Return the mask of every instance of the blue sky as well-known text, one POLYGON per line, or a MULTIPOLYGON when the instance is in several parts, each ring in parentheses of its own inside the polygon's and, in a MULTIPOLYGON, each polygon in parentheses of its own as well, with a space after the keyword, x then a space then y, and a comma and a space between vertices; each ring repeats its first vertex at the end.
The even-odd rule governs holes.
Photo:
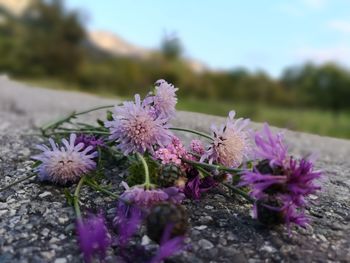
POLYGON ((242 66, 251 70, 262 69, 274 76, 278 76, 286 66, 302 63, 306 60, 310 60, 319 63, 331 60, 349 66, 350 62, 350 0, 344 0, 208 0, 103 0, 65 0, 68 8, 78 8, 88 15, 87 25, 90 30, 106 30, 115 33, 131 43, 148 48, 157 48, 165 32, 174 33, 180 38, 185 48, 185 55, 202 61, 214 69, 227 69, 242 66))

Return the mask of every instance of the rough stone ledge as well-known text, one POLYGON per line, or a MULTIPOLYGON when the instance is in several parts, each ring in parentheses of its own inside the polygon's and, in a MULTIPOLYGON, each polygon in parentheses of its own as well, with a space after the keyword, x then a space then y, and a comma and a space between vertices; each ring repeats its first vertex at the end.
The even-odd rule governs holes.
MULTIPOLYGON (((314 152, 318 153, 319 159, 317 166, 325 171, 323 182, 324 187, 319 196, 311 196, 312 207, 308 211, 313 221, 308 229, 293 229, 290 237, 283 228, 265 229, 249 216, 250 206, 239 198, 227 198, 217 191, 209 194, 199 202, 187 200, 185 204, 191 215, 192 229, 189 236, 191 249, 173 258, 170 262, 346 262, 350 262, 350 165, 348 159, 350 155, 350 141, 288 131, 284 131, 292 152, 297 155, 304 155, 314 152)), ((66 203, 62 189, 48 184, 41 184, 34 179, 23 183, 0 195, 0 262, 81 262, 75 241, 73 211, 66 203)), ((29 135, 40 125, 76 110, 83 110, 91 107, 109 104, 117 104, 116 100, 101 98, 81 93, 50 90, 31 87, 0 77, 0 187, 28 173, 34 146, 40 139, 29 135)), ((224 118, 180 111, 173 125, 208 131, 210 124, 223 122, 224 118)), ((115 203, 110 199, 95 193, 89 193, 85 187, 82 193, 84 208, 93 210, 103 206, 107 218, 111 219, 115 212, 115 203)), ((113 181, 117 186, 124 176, 123 171, 110 171, 105 182, 113 181)), ((83 117, 87 121, 94 121, 97 117, 103 118, 103 113, 94 113, 83 117)), ((115 254, 111 250, 108 262, 115 262, 115 254)), ((259 128, 262 124, 252 124, 252 128, 259 128)), ((149 244, 148 249, 154 249, 153 245, 149 244)))

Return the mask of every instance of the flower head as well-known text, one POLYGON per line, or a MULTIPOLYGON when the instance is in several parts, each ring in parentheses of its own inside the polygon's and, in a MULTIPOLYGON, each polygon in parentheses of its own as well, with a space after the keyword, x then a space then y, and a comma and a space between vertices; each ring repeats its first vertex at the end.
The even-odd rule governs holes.
POLYGON ((192 178, 188 180, 185 186, 184 191, 185 195, 190 198, 196 199, 200 199, 201 195, 206 192, 208 191, 217 185, 217 182, 211 176, 207 176, 201 179, 199 175, 197 175, 192 178))
POLYGON ((250 186, 250 195, 258 200, 256 212, 256 217, 261 221, 267 223, 271 222, 288 224, 293 223, 297 224, 301 226, 305 226, 307 219, 303 212, 306 204, 305 198, 310 194, 314 193, 321 188, 315 183, 315 179, 320 179, 322 172, 314 170, 314 166, 312 161, 305 158, 300 159, 296 159, 288 155, 280 135, 273 135, 266 125, 263 131, 268 134, 268 139, 263 141, 261 135, 257 132, 256 137, 257 147, 262 149, 257 150, 262 158, 267 158, 260 161, 253 169, 253 171, 246 171, 242 178, 240 185, 250 186), (265 148, 265 152, 261 151, 265 148))
POLYGON ((184 158, 190 158, 190 157, 187 151, 182 143, 178 137, 174 136, 173 135, 171 142, 165 147, 163 147, 157 150, 154 155, 154 158, 161 160, 162 164, 174 164, 180 167, 182 169, 180 170, 185 170, 188 166, 184 163, 183 163, 181 159, 184 158))
POLYGON ((208 159, 210 163, 216 162, 224 165, 230 167, 236 167, 240 166, 249 153, 250 149, 250 146, 248 133, 245 129, 249 123, 249 120, 240 118, 241 119, 234 120, 235 112, 231 111, 227 120, 225 124, 220 128, 213 126, 212 128, 214 140, 213 142, 204 155, 202 156, 201 161, 208 159))
POLYGON ((287 159, 288 155, 288 147, 284 143, 284 138, 282 133, 278 133, 275 135, 272 133, 267 123, 265 123, 262 132, 256 132, 255 137, 255 142, 256 146, 255 153, 255 158, 263 160, 268 160, 271 162, 271 166, 274 165, 283 165, 283 162, 287 159))
POLYGON ((174 85, 169 83, 162 79, 156 81, 155 86, 156 86, 155 90, 155 94, 153 95, 148 96, 145 101, 149 104, 152 109, 153 113, 157 116, 159 116, 170 119, 171 118, 175 116, 176 109, 175 108, 177 102, 176 91, 179 89, 174 87, 174 85))
POLYGON ((143 153, 148 150, 148 151, 153 152, 153 146, 156 145, 163 146, 170 142, 171 138, 171 134, 166 125, 167 120, 160 116, 156 117, 152 116, 148 108, 143 105, 139 95, 135 95, 135 102, 124 102, 122 106, 116 106, 114 116, 113 114, 114 121, 108 121, 104 124, 110 129, 111 134, 109 138, 117 141, 117 148, 121 150, 126 155, 133 152, 143 153))
POLYGON ((142 211, 135 206, 127 206, 127 208, 123 202, 124 201, 120 201, 118 205, 118 211, 117 215, 118 219, 118 232, 119 236, 118 237, 119 243, 121 247, 125 247, 132 236, 137 230, 143 218, 142 211))
POLYGON ((48 180, 57 183, 64 184, 68 182, 76 182, 83 175, 95 169, 96 163, 92 160, 97 156, 97 152, 93 152, 93 146, 84 147, 83 143, 76 144, 76 135, 71 133, 69 142, 65 139, 62 140, 63 146, 59 147, 52 139, 48 139, 51 145, 51 149, 45 145, 38 145, 37 148, 43 151, 41 154, 31 157, 35 160, 41 161, 41 164, 38 166, 37 171, 41 180, 48 180))
POLYGON ((91 151, 96 151, 97 147, 101 147, 105 145, 103 139, 101 138, 99 138, 93 135, 83 134, 79 134, 76 139, 75 141, 75 145, 79 145, 77 144, 82 143, 84 144, 84 148, 89 147, 87 146, 91 146, 93 147, 91 151))
POLYGON ((200 140, 196 139, 195 139, 191 141, 190 146, 191 151, 196 154, 201 155, 205 154, 205 150, 203 144, 200 140))
POLYGON ((168 224, 165 229, 162 238, 157 254, 151 259, 151 263, 160 263, 160 262, 176 253, 180 252, 185 246, 185 242, 184 244, 185 237, 183 236, 178 236, 171 238, 171 233, 173 228, 173 224, 168 224))
POLYGON ((125 183, 123 184, 126 189, 124 192, 121 196, 122 199, 133 203, 140 207, 143 207, 148 208, 159 202, 165 201, 170 197, 165 192, 160 189, 146 189, 142 186, 138 186, 138 185, 131 187, 127 187, 129 186, 125 183))
POLYGON ((98 255, 102 259, 105 257, 106 251, 111 243, 111 239, 108 232, 105 222, 104 218, 100 215, 96 216, 92 215, 88 219, 81 221, 77 221, 77 232, 80 249, 83 253, 84 259, 86 263, 92 262, 93 256, 98 255))

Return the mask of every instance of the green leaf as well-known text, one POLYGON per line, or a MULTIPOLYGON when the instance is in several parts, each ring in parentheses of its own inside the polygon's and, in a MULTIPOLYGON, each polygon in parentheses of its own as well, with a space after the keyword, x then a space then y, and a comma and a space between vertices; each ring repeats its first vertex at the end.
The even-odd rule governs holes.
POLYGON ((74 197, 70 192, 68 188, 64 188, 64 192, 66 199, 68 205, 73 206, 74 202, 74 197))
POLYGON ((114 120, 113 116, 113 112, 111 111, 107 111, 107 120, 109 121, 113 121, 114 120))
MULTIPOLYGON (((127 182, 130 187, 135 185, 142 184, 144 183, 145 179, 145 175, 143 166, 141 161, 137 159, 137 160, 133 161, 129 167, 128 170, 129 174, 127 178, 126 179, 127 182)), ((158 184, 159 173, 159 169, 160 167, 158 163, 150 157, 146 156, 145 157, 146 161, 148 165, 150 177, 150 180, 152 184, 158 184)))

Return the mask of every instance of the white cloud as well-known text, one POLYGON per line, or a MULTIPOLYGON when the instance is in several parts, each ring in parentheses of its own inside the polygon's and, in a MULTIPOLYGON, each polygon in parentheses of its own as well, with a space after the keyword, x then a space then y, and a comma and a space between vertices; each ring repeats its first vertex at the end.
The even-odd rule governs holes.
POLYGON ((327 62, 336 62, 345 65, 349 65, 350 59, 350 46, 338 45, 339 46, 335 46, 326 48, 314 48, 306 47, 298 49, 295 53, 295 55, 298 61, 311 61, 315 63, 320 64, 327 62))
POLYGON ((328 27, 333 30, 343 33, 348 34, 350 34, 350 20, 333 20, 328 23, 328 27))

